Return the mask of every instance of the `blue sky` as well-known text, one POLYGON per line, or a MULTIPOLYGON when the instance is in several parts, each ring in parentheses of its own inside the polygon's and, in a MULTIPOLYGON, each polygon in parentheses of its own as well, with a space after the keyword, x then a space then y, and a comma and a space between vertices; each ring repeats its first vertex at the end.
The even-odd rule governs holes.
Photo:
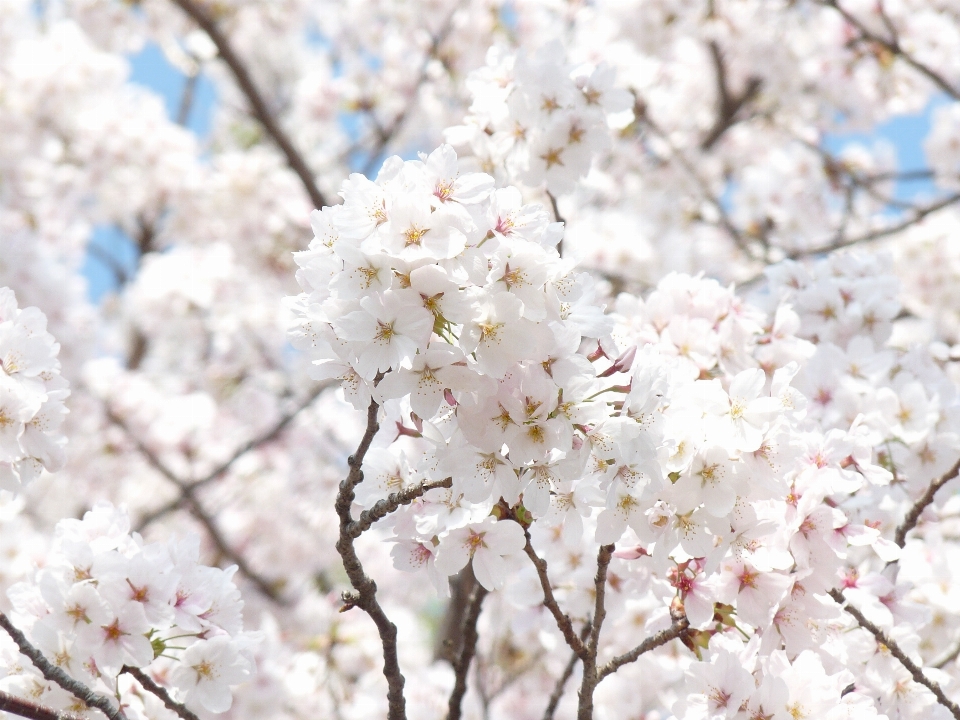
MULTIPOLYGON (((871 134, 855 133, 834 135, 826 139, 824 146, 833 153, 837 153, 849 142, 858 142, 870 146, 878 139, 886 139, 896 147, 900 171, 921 169, 926 165, 923 150, 923 141, 928 133, 933 109, 947 100, 936 97, 921 114, 894 118, 880 125, 871 134)), ((187 77, 169 63, 156 45, 149 44, 139 53, 130 57, 131 81, 148 87, 163 97, 170 117, 177 117, 187 77)), ((202 75, 198 80, 186 125, 203 139, 209 135, 216 99, 214 85, 202 75)), ((134 268, 137 260, 135 245, 120 231, 110 225, 95 228, 91 243, 128 269, 134 268)), ((84 264, 84 273, 88 281, 89 295, 94 302, 99 302, 105 294, 116 287, 114 275, 104 262, 92 251, 84 264)), ((898 184, 896 197, 904 201, 918 195, 932 195, 936 189, 929 180, 898 184)))
MULTIPOLYGON (((174 118, 178 116, 182 96, 187 80, 186 76, 168 62, 157 45, 149 44, 139 53, 129 58, 131 69, 130 80, 150 88, 163 97, 169 117, 174 118)), ((209 134, 216 101, 215 89, 211 81, 201 74, 196 84, 190 113, 187 118, 186 126, 204 139, 209 134)), ((137 261, 137 251, 135 245, 121 232, 113 226, 102 226, 95 229, 90 243, 113 257, 119 264, 128 269, 134 268, 137 261)), ((114 274, 95 253, 88 253, 83 271, 88 281, 89 295, 94 302, 99 302, 106 293, 116 287, 114 274)))

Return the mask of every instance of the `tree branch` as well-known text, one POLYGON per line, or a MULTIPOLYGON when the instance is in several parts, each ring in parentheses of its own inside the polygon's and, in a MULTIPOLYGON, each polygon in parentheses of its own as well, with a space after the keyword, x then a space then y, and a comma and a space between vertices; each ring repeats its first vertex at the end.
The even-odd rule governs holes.
POLYGON ((190 509, 191 513, 205 528, 218 551, 221 555, 237 565, 240 572, 262 592, 272 600, 280 604, 287 604, 276 588, 276 582, 267 580, 251 568, 241 554, 230 547, 211 516, 204 509, 196 496, 196 489, 181 479, 148 447, 129 429, 123 419, 107 408, 106 413, 109 420, 122 429, 134 444, 138 451, 153 467, 177 487, 181 493, 181 497, 176 503, 185 505, 190 509))
MULTIPOLYGON (((576 653, 572 653, 561 675, 557 680, 554 689, 551 694, 543 716, 543 720, 553 720, 556 710, 563 695, 566 684, 572 675, 579 657, 576 653)), ((583 627, 580 636, 582 640, 586 640, 590 635, 592 623, 588 621, 583 627)))
POLYGON ((829 591, 829 595, 849 614, 855 619, 860 626, 872 634, 878 642, 884 646, 892 656, 896 658, 912 676, 914 681, 930 690, 936 698, 938 703, 945 707, 953 716, 956 720, 960 720, 960 707, 948 698, 938 684, 926 676, 921 668, 908 657, 905 652, 877 626, 871 622, 854 606, 847 603, 841 591, 834 589, 829 591))
POLYGON ((244 63, 234 51, 227 38, 207 11, 193 0, 171 0, 178 6, 206 33, 217 48, 220 56, 230 69, 238 85, 249 103, 254 115, 282 152, 291 168, 299 178, 315 207, 320 208, 329 204, 316 184, 314 176, 303 158, 273 116, 263 96, 258 89, 244 63))
POLYGON ((940 488, 960 474, 960 460, 958 460, 950 470, 940 478, 930 484, 925 492, 914 504, 906 515, 903 521, 897 528, 895 534, 895 541, 898 546, 904 547, 907 533, 915 527, 922 513, 934 500, 935 495, 940 488))
MULTIPOLYGON (((549 190, 546 190, 546 194, 550 202, 555 221, 564 224, 564 228, 566 231, 566 221, 560 214, 556 198, 549 190)), ((563 238, 562 236, 557 245, 557 250, 562 258, 563 250, 563 238)))
POLYGON ((461 625, 461 646, 458 655, 453 663, 455 674, 455 684, 448 701, 448 709, 447 720, 460 720, 462 713, 462 701, 467 689, 467 683, 469 668, 475 653, 478 639, 477 623, 481 612, 483 601, 488 592, 484 587, 477 582, 469 599, 468 608, 461 625))
POLYGON ((837 234, 832 241, 810 248, 788 253, 786 257, 794 260, 809 256, 827 253, 848 247, 877 240, 902 231, 916 224, 929 215, 956 203, 960 202, 960 193, 955 193, 930 204, 916 209, 910 218, 890 226, 866 233, 858 237, 846 239, 841 234, 837 234))
POLYGON ((446 478, 440 481, 430 482, 424 481, 416 485, 391 494, 386 498, 379 500, 370 510, 364 510, 356 521, 351 522, 347 530, 348 535, 355 539, 377 522, 396 510, 401 506, 409 504, 421 497, 428 491, 439 488, 450 488, 452 484, 452 478, 446 478))
POLYGON ((377 133, 377 144, 370 150, 367 160, 362 169, 363 175, 370 175, 387 146, 394 138, 405 123, 419 96, 420 90, 427 78, 427 73, 430 61, 435 57, 440 45, 444 41, 451 31, 453 18, 462 3, 461 1, 452 10, 439 30, 431 39, 430 45, 421 63, 419 73, 408 100, 405 105, 394 118, 388 127, 382 127, 375 121, 377 133))
POLYGON ((81 716, 54 709, 32 702, 28 701, 13 695, 0 691, 0 711, 9 713, 33 720, 84 720, 81 716))
POLYGON ((615 672, 622 666, 636 661, 640 656, 684 635, 689 627, 689 622, 686 617, 682 615, 674 619, 672 626, 646 639, 639 645, 628 652, 614 658, 598 669, 599 681, 615 672))
MULTIPOLYGON (((383 672, 388 684, 388 720, 406 720, 403 690, 405 681, 399 667, 397 648, 397 628, 388 618, 376 598, 377 587, 375 581, 367 576, 356 552, 350 530, 352 524, 351 509, 355 496, 355 488, 363 479, 362 462, 379 428, 378 418, 379 404, 372 398, 368 407, 366 429, 355 453, 348 458, 350 469, 345 479, 341 482, 335 505, 340 522, 340 533, 336 548, 342 559, 345 571, 355 592, 343 592, 344 605, 341 612, 357 607, 365 611, 376 624, 381 639, 384 661, 383 672)), ((382 378, 382 374, 378 374, 375 384, 382 378)))
POLYGON ((185 720, 201 720, 198 716, 187 708, 182 704, 175 701, 169 694, 166 689, 156 683, 144 672, 141 669, 124 665, 120 672, 129 674, 136 679, 143 688, 157 697, 163 702, 164 706, 185 720))
POLYGON ((43 655, 41 651, 30 643, 25 636, 10 620, 4 613, 0 612, 0 625, 14 641, 22 654, 28 657, 47 680, 55 683, 81 700, 88 706, 98 709, 111 720, 128 720, 122 711, 114 705, 112 700, 108 697, 95 692, 84 684, 71 677, 62 669, 54 665, 43 655))
MULTIPOLYGON (((230 457, 204 476, 190 483, 178 478, 178 489, 180 484, 184 485, 192 492, 220 478, 232 467, 235 462, 248 453, 276 439, 301 412, 306 409, 327 389, 336 385, 338 381, 329 381, 320 384, 292 410, 286 414, 273 426, 263 434, 246 442, 237 448, 230 457)), ((181 507, 186 503, 183 490, 180 495, 174 500, 144 516, 137 525, 137 531, 141 532, 150 524, 169 512, 181 507)))
POLYGON ((547 562, 538 556, 531 543, 529 532, 525 528, 526 542, 524 550, 536 568, 544 596, 543 604, 552 614, 567 644, 579 658, 584 659, 587 653, 587 649, 584 643, 573 629, 572 621, 560 608, 554 595, 547 571, 547 562))
POLYGON ((860 20, 840 6, 837 0, 820 0, 821 4, 834 9, 842 15, 847 22, 858 30, 863 39, 881 46, 889 52, 899 58, 926 77, 944 92, 956 100, 960 100, 960 90, 953 86, 941 75, 925 64, 919 61, 901 47, 888 18, 881 8, 881 14, 886 25, 891 34, 891 38, 885 38, 870 31, 860 20))
POLYGON ((930 666, 940 670, 959 657, 960 657, 960 643, 958 643, 951 651, 930 666))
POLYGON ((716 41, 711 40, 709 44, 710 53, 713 60, 717 85, 718 101, 717 117, 713 126, 701 143, 701 150, 706 151, 710 150, 729 128, 735 124, 737 116, 741 109, 757 95, 763 83, 762 79, 755 77, 750 77, 742 93, 737 96, 731 95, 727 82, 726 68, 720 48, 716 41))
POLYGON ((597 572, 595 578, 595 608, 589 636, 587 642, 587 651, 583 659, 583 675, 579 694, 578 715, 578 720, 593 720, 593 693, 600 679, 597 672, 596 661, 599 645, 599 635, 606 615, 605 598, 607 571, 615 546, 611 544, 600 546, 597 557, 597 572))

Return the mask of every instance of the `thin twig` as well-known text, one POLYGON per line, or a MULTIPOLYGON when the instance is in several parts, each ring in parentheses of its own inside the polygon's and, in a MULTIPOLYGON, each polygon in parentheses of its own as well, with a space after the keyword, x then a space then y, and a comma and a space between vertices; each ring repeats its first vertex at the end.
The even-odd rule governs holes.
POLYGON ((533 563, 537 571, 544 597, 543 605, 551 612, 567 644, 579 658, 584 659, 587 653, 586 646, 574 630, 571 619, 560 609, 556 599, 547 573, 548 569, 546 561, 538 556, 532 545, 529 533, 525 529, 526 543, 524 550, 533 563))
POLYGON ((447 720, 460 720, 462 713, 462 701, 467 689, 467 681, 470 666, 475 653, 478 639, 477 623, 481 612, 483 600, 489 592, 477 581, 470 597, 467 610, 461 626, 461 648, 454 662, 455 684, 448 701, 448 709, 447 720))
MULTIPOLYGON (((951 84, 941 75, 925 64, 915 58, 901 47, 895 35, 888 39, 870 31, 860 20, 839 5, 838 0, 820 0, 823 5, 833 8, 843 16, 846 21, 860 32, 861 38, 881 46, 889 52, 898 57, 933 82, 936 86, 956 100, 960 100, 960 90, 951 84)), ((888 18, 882 12, 889 31, 892 29, 888 18)))
POLYGON ((756 96, 762 86, 763 80, 757 77, 750 77, 742 93, 736 96, 732 95, 728 86, 726 71, 726 67, 720 47, 716 41, 710 41, 709 48, 714 65, 718 99, 717 117, 713 126, 701 143, 701 150, 708 151, 715 145, 727 130, 734 125, 740 110, 756 96))
POLYGON ((636 661, 640 656, 665 644, 674 639, 682 637, 689 627, 689 622, 684 615, 675 619, 670 627, 644 640, 641 644, 629 651, 612 659, 599 668, 598 675, 600 681, 616 671, 622 666, 636 661))
POLYGON ((786 256, 794 260, 809 256, 822 254, 864 243, 871 242, 905 230, 919 222, 929 215, 956 203, 960 202, 960 193, 955 193, 930 204, 917 208, 910 218, 890 226, 866 233, 860 236, 846 239, 839 235, 835 235, 834 239, 825 243, 806 249, 795 251, 786 256))
POLYGON ((396 510, 403 505, 407 505, 424 495, 428 491, 439 488, 450 488, 452 484, 452 478, 446 478, 439 481, 430 482, 424 481, 416 485, 391 494, 386 498, 380 500, 371 508, 362 512, 359 518, 351 523, 347 530, 348 535, 353 538, 357 538, 374 524, 396 510))
POLYGON ((147 460, 150 465, 180 489, 182 497, 180 501, 190 509, 192 515, 205 527, 212 541, 221 555, 236 564, 240 572, 244 576, 269 598, 280 604, 287 602, 277 590, 275 581, 267 580, 251 568, 241 554, 230 547, 214 521, 202 506, 193 487, 187 484, 180 478, 148 447, 130 430, 125 421, 108 408, 106 412, 108 419, 123 430, 134 444, 140 454, 147 460))
MULTIPOLYGON (((349 532, 352 525, 351 509, 355 496, 355 488, 363 479, 362 465, 365 456, 379 428, 378 418, 379 404, 372 398, 368 407, 366 429, 356 451, 348 460, 350 470, 340 485, 335 505, 340 521, 340 533, 336 548, 342 559, 344 569, 355 591, 343 593, 344 605, 341 612, 357 606, 368 614, 376 625, 381 639, 384 663, 383 672, 388 684, 388 720, 405 720, 406 716, 403 689, 405 681, 399 667, 397 648, 397 627, 388 618, 376 597, 377 587, 375 581, 366 575, 354 546, 354 539, 349 532)), ((376 382, 383 376, 378 374, 376 382)))
POLYGON ((5 712, 33 720, 85 720, 81 716, 47 707, 4 692, 0 691, 0 712, 5 712))
POLYGON ((155 682, 144 672, 141 669, 124 665, 120 672, 129 674, 136 679, 143 688, 157 697, 163 702, 164 706, 185 720, 201 720, 198 716, 180 703, 175 701, 169 694, 166 689, 155 682))
MULTIPOLYGON (((555 713, 564 693, 566 684, 572 675, 579 657, 576 653, 572 653, 561 675, 557 680, 549 699, 543 716, 543 720, 553 720, 555 713)), ((589 636, 591 631, 592 623, 588 622, 584 626, 581 632, 581 640, 586 640, 589 636)))
POLYGON ((28 657, 46 679, 56 684, 84 702, 87 706, 98 709, 111 720, 128 720, 122 711, 113 705, 113 700, 106 696, 95 692, 79 681, 71 677, 62 669, 53 664, 43 655, 41 651, 30 643, 25 636, 10 620, 4 613, 0 612, 0 625, 14 641, 17 645, 21 653, 28 657))
POLYGON ((956 720, 960 720, 960 707, 946 696, 938 683, 928 678, 923 672, 922 668, 912 661, 900 647, 877 626, 871 622, 854 606, 846 602, 841 590, 834 589, 829 591, 829 595, 848 613, 855 619, 860 626, 872 634, 878 642, 884 646, 894 658, 898 660, 911 675, 915 682, 922 685, 931 691, 939 703, 946 708, 956 720))
POLYGON ((187 125, 192 108, 200 73, 198 68, 197 71, 187 75, 181 96, 176 121, 178 125, 183 126, 187 125))
POLYGON ((122 265, 119 260, 115 257, 106 249, 91 241, 87 247, 87 252, 102 264, 113 274, 116 286, 119 288, 125 285, 129 279, 127 270, 122 265))
MULTIPOLYGON (((555 221, 564 224, 564 230, 566 230, 566 221, 560 214, 556 198, 550 190, 546 190, 546 194, 550 202, 555 221)), ((557 244, 556 248, 558 253, 562 258, 563 252, 563 237, 561 234, 561 237, 557 244)))
POLYGON ((906 515, 903 521, 897 528, 895 534, 895 541, 898 546, 904 547, 907 533, 915 527, 922 513, 929 505, 933 503, 936 492, 948 482, 960 475, 960 460, 958 460, 950 470, 940 478, 929 485, 926 491, 914 504, 906 515))
POLYGON ((593 720, 593 697, 594 691, 600 679, 597 670, 596 662, 599 646, 599 638, 606 613, 605 599, 607 571, 615 546, 611 544, 600 546, 597 557, 597 570, 594 583, 595 587, 595 605, 591 628, 587 643, 587 651, 583 659, 583 673, 579 695, 578 713, 577 720, 593 720))
POLYGON ((338 381, 329 381, 319 385, 292 410, 287 413, 267 431, 239 446, 230 457, 204 476, 191 482, 178 478, 178 489, 182 483, 188 489, 182 492, 177 498, 142 517, 137 526, 137 531, 141 532, 149 525, 168 513, 181 507, 187 502, 183 492, 194 492, 203 486, 217 480, 229 471, 235 462, 248 453, 276 439, 302 411, 306 409, 327 389, 336 385, 338 381))
POLYGON ((941 669, 960 657, 960 643, 957 643, 953 649, 947 654, 935 662, 930 666, 937 669, 941 669))
POLYGON ((398 113, 388 127, 376 126, 377 136, 377 143, 369 152, 367 160, 362 169, 362 173, 369 176, 386 148, 398 133, 405 123, 412 109, 417 106, 420 90, 427 78, 430 61, 435 57, 439 47, 447 37, 452 29, 454 16, 463 2, 458 2, 436 34, 432 37, 430 45, 421 63, 417 79, 406 104, 398 113))
POLYGON ((171 0, 178 6, 206 33, 217 48, 220 56, 230 69, 238 85, 249 103, 254 115, 282 152, 291 168, 299 178, 315 207, 320 208, 329 204, 317 185, 312 172, 285 132, 274 118, 263 96, 257 87, 245 64, 234 51, 226 36, 211 16, 193 0, 171 0))

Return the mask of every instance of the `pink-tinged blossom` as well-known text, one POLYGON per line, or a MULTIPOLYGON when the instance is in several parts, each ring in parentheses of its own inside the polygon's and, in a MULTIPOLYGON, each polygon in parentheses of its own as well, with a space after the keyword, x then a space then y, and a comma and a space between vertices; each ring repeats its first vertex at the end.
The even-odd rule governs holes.
POLYGON ((226 712, 232 705, 231 686, 245 682, 252 670, 250 660, 242 655, 234 642, 223 635, 193 643, 184 653, 179 665, 172 674, 171 681, 183 694, 185 704, 190 707, 216 713, 226 712))
POLYGON ((491 517, 481 521, 453 531, 441 538, 435 561, 438 571, 449 576, 456 573, 472 560, 472 568, 475 576, 482 586, 488 590, 499 589, 507 579, 507 574, 520 558, 525 542, 523 530, 520 525, 512 521, 498 521, 491 517))
POLYGON ((418 297, 405 292, 390 290, 379 296, 367 296, 361 300, 361 309, 348 314, 334 323, 339 337, 351 343, 354 349, 356 370, 364 379, 371 379, 379 372, 400 368, 402 362, 411 360, 419 349, 426 347, 433 325, 433 317, 420 305, 418 297))

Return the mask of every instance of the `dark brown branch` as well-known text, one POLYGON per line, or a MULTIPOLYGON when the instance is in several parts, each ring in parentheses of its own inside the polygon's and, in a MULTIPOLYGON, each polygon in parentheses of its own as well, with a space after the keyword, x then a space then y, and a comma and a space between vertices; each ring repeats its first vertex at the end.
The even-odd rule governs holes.
POLYGON ((9 713, 32 720, 85 720, 79 716, 63 711, 57 710, 32 702, 23 699, 7 693, 0 691, 0 711, 9 713))
POLYGON ((914 504, 906 515, 902 523, 896 528, 895 541, 898 546, 904 547, 907 533, 915 527, 922 513, 933 501, 938 490, 951 480, 956 478, 960 472, 960 460, 958 460, 951 469, 940 478, 929 485, 926 491, 914 504))
POLYGON ((914 681, 930 690, 934 695, 939 703, 946 708, 956 720, 960 720, 960 707, 948 698, 938 684, 927 677, 919 666, 910 659, 902 649, 877 626, 871 622, 854 606, 846 602, 841 590, 833 589, 828 593, 843 609, 855 619, 860 626, 872 634, 878 642, 884 646, 894 658, 898 660, 911 675, 914 681))
POLYGON ((329 204, 317 185, 312 172, 285 132, 274 118, 263 96, 257 87, 245 64, 234 51, 226 36, 206 10, 193 0, 171 0, 178 6, 206 33, 217 48, 220 56, 228 66, 241 90, 249 103, 254 115, 282 152, 291 168, 299 178, 315 207, 320 208, 329 204))
POLYGON ((536 568, 544 596, 543 604, 552 614, 567 644, 579 658, 584 659, 587 653, 587 649, 584 643, 573 629, 572 621, 559 607, 556 599, 547 573, 548 569, 546 561, 537 555, 532 545, 529 533, 525 529, 526 543, 524 550, 536 568))
POLYGON ((869 30, 860 20, 840 6, 837 0, 820 0, 823 5, 833 8, 842 15, 847 22, 858 30, 863 39, 881 46, 889 52, 899 58, 926 77, 944 92, 956 100, 960 100, 960 90, 952 85, 941 75, 927 65, 919 61, 901 47, 888 18, 881 8, 881 14, 888 29, 891 33, 891 38, 885 38, 869 30))
POLYGON ((727 130, 734 125, 742 108, 756 96, 762 85, 762 79, 755 77, 750 77, 742 93, 735 96, 731 94, 728 84, 725 63, 719 46, 716 41, 710 41, 709 47, 714 66, 717 86, 718 99, 717 117, 713 126, 701 143, 701 150, 708 151, 715 145, 727 130))
POLYGON ((71 677, 62 669, 53 664, 43 655, 41 651, 30 643, 22 632, 17 628, 13 624, 5 614, 0 611, 0 625, 14 641, 22 654, 28 657, 46 679, 56 684, 84 702, 87 706, 98 709, 111 720, 128 720, 122 711, 114 705, 113 701, 108 697, 95 692, 84 684, 71 677))
POLYGON ((143 688, 157 697, 163 702, 164 706, 185 720, 200 720, 198 716, 187 708, 182 704, 175 701, 169 694, 166 689, 156 683, 144 672, 141 669, 124 665, 120 672, 129 674, 136 679, 143 688))
POLYGON ((380 500, 371 508, 362 512, 359 518, 350 524, 346 531, 351 538, 357 538, 374 524, 396 510, 403 505, 407 505, 424 495, 428 491, 439 488, 450 488, 452 484, 452 478, 447 478, 439 481, 431 482, 424 481, 416 485, 391 494, 386 498, 380 500))
POLYGON ((578 715, 578 720, 593 720, 593 697, 594 691, 600 679, 597 670, 596 662, 599 646, 599 637, 606 614, 605 599, 607 575, 608 568, 615 546, 612 544, 600 546, 597 557, 597 572, 595 578, 595 605, 591 628, 587 643, 587 650, 583 659, 583 675, 579 694, 578 715))
MULTIPOLYGON (((399 667, 397 648, 397 628, 386 615, 376 597, 377 587, 375 581, 367 576, 356 552, 350 530, 352 524, 351 509, 355 496, 355 488, 363 479, 362 465, 365 456, 379 428, 378 418, 379 404, 372 398, 368 407, 366 429, 356 451, 348 460, 350 468, 346 478, 341 482, 335 505, 340 522, 340 533, 336 548, 342 559, 345 571, 355 591, 343 593, 344 606, 342 612, 357 606, 368 614, 376 625, 381 639, 384 663, 383 672, 388 684, 388 720, 405 720, 406 716, 403 689, 405 681, 399 667)), ((378 374, 376 382, 383 376, 378 374)))
MULTIPOLYGON (((576 653, 572 653, 561 675, 557 680, 554 689, 551 694, 543 716, 543 720, 553 720, 557 708, 563 696, 566 685, 573 672, 579 657, 576 653)), ((592 623, 588 622, 583 626, 580 637, 582 641, 587 639, 591 632, 592 623)))
POLYGON ((481 612, 483 601, 488 592, 484 587, 477 582, 469 599, 467 611, 462 621, 460 634, 461 640, 461 646, 458 654, 453 663, 455 674, 455 684, 448 701, 448 709, 447 720, 460 720, 462 713, 462 701, 467 689, 467 681, 470 666, 475 653, 478 639, 477 623, 481 612))
POLYGON ((622 666, 636 661, 640 656, 684 635, 689 627, 689 622, 685 616, 674 618, 673 624, 668 628, 646 639, 639 645, 628 652, 614 658, 598 669, 599 681, 616 671, 622 666))

